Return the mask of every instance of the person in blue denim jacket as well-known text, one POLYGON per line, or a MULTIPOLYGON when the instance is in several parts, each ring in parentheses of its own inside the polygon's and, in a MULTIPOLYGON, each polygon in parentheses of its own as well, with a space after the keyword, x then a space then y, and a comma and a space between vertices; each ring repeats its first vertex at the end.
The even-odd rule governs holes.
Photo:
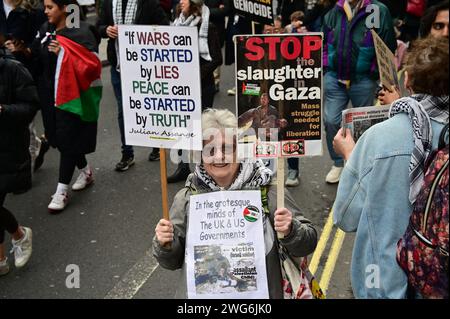
POLYGON ((406 66, 407 74, 405 82, 406 86, 412 93, 410 97, 399 99, 392 104, 389 119, 372 127, 364 133, 353 148, 350 130, 343 138, 341 129, 336 136, 334 143, 335 151, 348 160, 341 177, 333 210, 335 224, 346 232, 356 232, 352 259, 351 276, 353 292, 356 298, 406 298, 408 286, 406 276, 396 261, 396 244, 406 230, 413 204, 423 182, 423 169, 427 156, 437 147, 440 133, 444 125, 448 123, 449 85, 449 48, 448 39, 438 39, 430 37, 416 42, 408 57, 406 66))

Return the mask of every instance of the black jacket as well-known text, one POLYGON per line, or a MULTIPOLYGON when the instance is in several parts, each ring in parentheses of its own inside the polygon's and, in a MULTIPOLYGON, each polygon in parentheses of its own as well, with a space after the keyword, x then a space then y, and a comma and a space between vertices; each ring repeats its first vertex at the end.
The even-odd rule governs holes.
POLYGON ((16 60, 5 56, 4 51, 0 49, 0 104, 3 109, 0 115, 0 193, 7 193, 30 187, 31 185, 31 161, 29 151, 29 144, 30 140, 29 131, 29 124, 34 117, 39 107, 37 91, 31 76, 26 68, 16 60))
MULTIPOLYGON (((140 25, 169 25, 169 20, 163 9, 160 5, 158 0, 138 0, 138 2, 135 20, 135 24, 140 25)), ((108 38, 106 32, 107 26, 113 26, 114 22, 112 8, 112 0, 104 0, 103 5, 96 24, 98 31, 102 38, 108 38)), ((108 60, 112 66, 117 66, 117 59, 115 45, 116 39, 109 39, 107 46, 107 56, 108 60)))
MULTIPOLYGON (((32 48, 34 63, 40 66, 36 76, 43 120, 46 136, 52 146, 57 148, 63 153, 69 153, 75 155, 93 153, 96 148, 97 122, 85 122, 77 115, 60 109, 55 107, 54 92, 55 76, 57 60, 57 56, 53 53, 48 51, 48 41, 41 43, 47 32, 53 29, 48 23, 45 23, 39 32, 39 37, 35 39, 32 48)), ((57 32, 58 35, 64 36, 94 52, 98 52, 98 46, 100 38, 95 27, 82 21, 79 28, 65 28, 57 32)))
POLYGON ((279 0, 279 5, 280 13, 282 17, 282 22, 283 26, 290 24, 290 17, 293 12, 297 11, 301 11, 305 12, 305 1, 303 0, 279 0))
POLYGON ((200 58, 201 84, 201 88, 206 88, 214 85, 214 70, 222 64, 223 60, 221 48, 218 37, 217 30, 214 24, 210 23, 208 29, 208 46, 210 55, 212 59, 211 61, 204 60, 203 58, 200 58))
POLYGON ((230 12, 231 8, 233 5, 230 0, 205 0, 205 4, 210 10, 210 23, 214 24, 216 28, 219 38, 221 47, 223 46, 225 39, 225 18, 230 12), (223 8, 219 7, 223 4, 223 8))
POLYGON ((6 17, 3 5, 0 5, 0 34, 8 38, 12 38, 24 41, 28 45, 32 42, 35 35, 33 30, 32 15, 29 11, 23 8, 18 7, 11 11, 7 19, 6 17))
POLYGON ((393 18, 404 18, 406 13, 407 1, 405 0, 380 0, 380 2, 381 2, 387 6, 393 18))

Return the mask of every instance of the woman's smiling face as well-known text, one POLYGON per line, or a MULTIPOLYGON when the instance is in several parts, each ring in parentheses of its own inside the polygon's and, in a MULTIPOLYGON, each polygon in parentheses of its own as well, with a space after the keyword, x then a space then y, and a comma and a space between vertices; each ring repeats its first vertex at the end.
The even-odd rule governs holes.
POLYGON ((224 130, 213 129, 209 135, 210 138, 206 141, 205 141, 202 153, 203 164, 206 171, 220 187, 227 187, 231 185, 238 173, 240 164, 236 162, 236 147, 235 136, 230 129, 230 134, 224 130))

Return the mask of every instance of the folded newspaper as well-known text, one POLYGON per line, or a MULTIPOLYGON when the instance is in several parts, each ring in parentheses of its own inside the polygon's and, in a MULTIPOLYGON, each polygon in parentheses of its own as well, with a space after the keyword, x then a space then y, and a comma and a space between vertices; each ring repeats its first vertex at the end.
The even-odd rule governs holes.
POLYGON ((342 127, 350 129, 353 137, 356 142, 366 130, 372 126, 385 120, 389 118, 389 113, 390 105, 385 105, 383 106, 377 106, 363 107, 347 109, 342 112, 342 127))

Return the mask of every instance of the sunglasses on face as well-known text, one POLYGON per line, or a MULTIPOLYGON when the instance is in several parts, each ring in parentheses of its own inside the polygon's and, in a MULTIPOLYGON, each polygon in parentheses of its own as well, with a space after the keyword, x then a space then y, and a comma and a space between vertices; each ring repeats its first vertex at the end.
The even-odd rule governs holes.
POLYGON ((225 156, 230 156, 234 154, 236 150, 236 145, 235 143, 229 144, 215 145, 209 144, 204 147, 202 151, 202 156, 205 157, 214 157, 218 155, 219 153, 225 156))

